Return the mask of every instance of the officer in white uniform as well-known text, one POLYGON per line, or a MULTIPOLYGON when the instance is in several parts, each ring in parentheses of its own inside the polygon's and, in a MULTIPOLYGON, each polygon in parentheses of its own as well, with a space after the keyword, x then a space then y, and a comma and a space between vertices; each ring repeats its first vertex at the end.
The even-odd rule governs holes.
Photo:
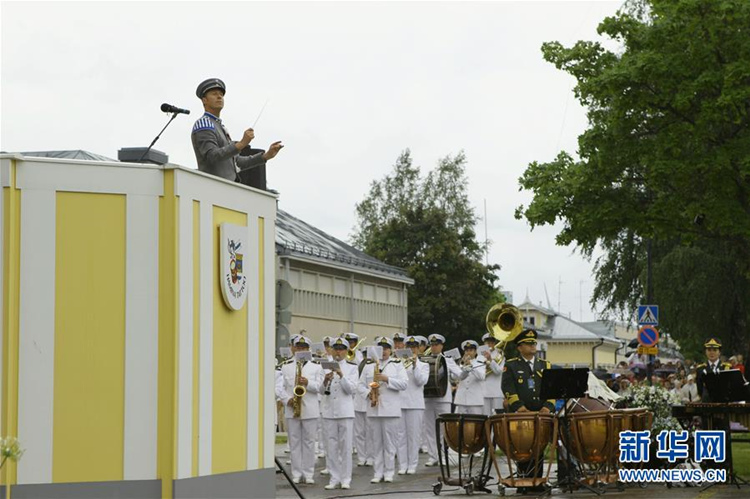
POLYGON ((392 482, 395 474, 395 460, 401 423, 401 396, 400 392, 406 389, 408 384, 408 377, 401 362, 390 358, 393 346, 392 340, 386 337, 381 337, 376 344, 382 347, 383 353, 382 357, 378 362, 380 373, 375 377, 375 360, 365 366, 359 379, 359 390, 369 394, 370 402, 367 407, 367 422, 372 432, 371 444, 373 449, 374 459, 374 476, 370 483, 387 482, 392 482), (377 403, 373 407, 372 400, 377 393, 377 403), (379 387, 373 389, 370 383, 379 383, 379 387))
POLYGON ((397 454, 399 467, 398 474, 415 474, 418 463, 418 455, 424 411, 424 398, 423 389, 429 378, 429 366, 418 358, 420 341, 415 335, 406 339, 405 345, 412 350, 413 356, 412 363, 406 370, 408 380, 407 389, 401 392, 402 414, 401 436, 397 454))
POLYGON ((326 456, 327 468, 330 474, 330 480, 325 489, 330 490, 339 487, 349 490, 352 476, 352 453, 354 410, 354 395, 358 387, 358 370, 355 364, 346 360, 346 353, 348 349, 348 342, 342 338, 338 338, 332 342, 333 359, 339 364, 337 370, 327 372, 321 371, 322 402, 324 433, 327 437, 326 448, 326 456))
MULTIPOLYGON (((369 441, 369 431, 367 423, 367 406, 369 402, 367 398, 367 393, 357 390, 354 396, 354 409, 355 413, 354 426, 354 449, 357 455, 357 466, 372 466, 373 462, 372 455, 372 447, 369 441)), ((345 333, 342 337, 347 340, 350 349, 355 347, 360 338, 355 333, 345 333)), ((354 362, 358 367, 358 374, 360 364, 364 361, 364 355, 357 349, 354 362)))
POLYGON ((456 392, 454 402, 456 406, 456 412, 460 414, 482 414, 484 407, 484 384, 486 367, 483 362, 476 358, 478 346, 477 342, 470 340, 465 340, 461 345, 464 355, 461 362, 461 373, 457 378, 459 382, 456 392))
MULTIPOLYGON (((314 472, 315 458, 314 448, 319 410, 317 396, 319 388, 320 365, 313 362, 303 362, 301 379, 297 380, 296 375, 298 360, 282 365, 282 375, 276 385, 276 394, 285 406, 285 415, 287 423, 288 439, 291 450, 291 458, 292 478, 295 484, 301 482, 303 475, 306 484, 314 484, 313 476, 314 472), (294 388, 297 382, 301 385, 306 387, 306 392, 301 401, 301 412, 299 418, 293 417, 294 388)), ((308 351, 311 343, 307 337, 299 335, 294 343, 295 353, 308 351)))
MULTIPOLYGON (((426 466, 435 466, 438 462, 438 458, 437 443, 435 429, 435 422, 439 414, 451 412, 452 393, 449 385, 443 398, 425 398, 425 409, 423 425, 425 428, 425 436, 429 457, 426 466)), ((439 334, 430 334, 428 338, 430 345, 432 356, 442 356, 442 352, 445 341, 445 337, 439 334)), ((452 358, 445 357, 448 373, 446 374, 457 379, 461 374, 461 370, 452 358)))
POLYGON ((485 333, 482 338, 484 345, 490 348, 490 352, 484 352, 485 364, 487 366, 484 384, 484 409, 483 414, 489 416, 494 415, 496 409, 503 409, 504 394, 502 388, 502 374, 505 364, 505 357, 494 349, 498 342, 496 338, 489 333, 485 333), (497 359, 501 359, 499 363, 497 359))

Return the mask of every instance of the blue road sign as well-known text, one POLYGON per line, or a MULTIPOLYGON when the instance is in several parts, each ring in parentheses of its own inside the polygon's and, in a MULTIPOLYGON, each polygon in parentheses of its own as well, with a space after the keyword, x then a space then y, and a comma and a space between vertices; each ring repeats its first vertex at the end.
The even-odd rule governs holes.
POLYGON ((650 325, 657 326, 658 324, 659 309, 658 305, 640 305, 637 312, 638 322, 639 325, 650 325))
POLYGON ((637 336, 638 342, 642 345, 648 347, 656 346, 658 344, 659 336, 658 330, 653 326, 644 326, 640 328, 637 336))

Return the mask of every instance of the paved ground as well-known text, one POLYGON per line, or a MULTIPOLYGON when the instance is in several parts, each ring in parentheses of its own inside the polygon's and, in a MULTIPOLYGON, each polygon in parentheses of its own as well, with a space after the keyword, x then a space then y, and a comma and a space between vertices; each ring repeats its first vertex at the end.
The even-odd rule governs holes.
MULTIPOLYGON (((426 455, 420 455, 420 465, 416 475, 396 475, 394 483, 369 484, 373 471, 371 467, 353 467, 352 489, 327 491, 323 488, 328 482, 328 477, 319 474, 324 465, 324 459, 318 459, 316 464, 315 485, 297 485, 306 499, 321 498, 370 497, 395 498, 403 497, 414 498, 435 498, 433 487, 440 473, 439 468, 426 468, 423 463, 427 460, 426 455)), ((652 484, 644 488, 629 487, 620 492, 615 489, 606 491, 604 497, 621 499, 630 498, 650 499, 663 498, 690 498, 707 499, 750 498, 750 486, 745 486, 741 489, 724 485, 715 486, 703 491, 695 487, 679 487, 668 488, 664 485, 652 484)), ((299 497, 281 473, 276 474, 276 497, 280 499, 290 499, 299 497)), ((582 492, 564 493, 555 489, 552 496, 562 499, 592 498, 597 496, 589 491, 582 492)), ((442 490, 440 496, 457 497, 466 497, 465 491, 457 487, 445 485, 442 490)), ((286 463, 290 456, 284 453, 285 445, 276 445, 276 455, 289 474, 291 468, 286 463)), ((492 481, 488 487, 492 490, 492 495, 479 492, 473 494, 478 497, 498 497, 496 481, 492 481)), ((518 495, 514 489, 506 489, 506 496, 515 497, 535 497, 518 495)), ((555 476, 554 466, 550 478, 555 476)))

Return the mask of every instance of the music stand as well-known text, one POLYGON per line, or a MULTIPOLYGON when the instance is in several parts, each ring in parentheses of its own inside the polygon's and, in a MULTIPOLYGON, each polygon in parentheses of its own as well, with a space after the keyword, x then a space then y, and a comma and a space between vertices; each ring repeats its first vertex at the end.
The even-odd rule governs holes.
MULTIPOLYGON (((708 391, 710 402, 724 404, 747 400, 748 386, 741 372, 735 368, 714 373, 708 372, 704 379, 705 387, 708 391)), ((715 429, 723 430, 726 436, 727 456, 726 463, 729 469, 729 484, 733 484, 740 488, 740 483, 748 485, 747 481, 734 473, 733 462, 731 427, 728 413, 724 413, 721 418, 715 418, 713 414, 706 418, 710 420, 710 426, 714 429, 714 422, 719 423, 715 429)), ((713 483, 701 490, 708 489, 713 483)))
POLYGON ((557 487, 572 493, 574 484, 583 487, 598 495, 602 493, 581 480, 573 478, 573 466, 570 447, 571 441, 570 427, 567 415, 567 399, 584 397, 588 389, 588 378, 589 368, 560 368, 558 369, 546 369, 542 371, 542 377, 540 393, 540 400, 559 399, 564 399, 563 407, 558 415, 560 431, 564 432, 564 441, 568 444, 565 449, 565 464, 568 472, 563 479, 559 481, 559 465, 557 487), (544 376, 548 371, 551 376, 544 376))
POLYGON ((721 371, 717 374, 711 373, 706 374, 704 381, 710 397, 710 401, 716 403, 726 403, 744 401, 747 397, 747 387, 744 378, 739 370, 735 369, 721 371))

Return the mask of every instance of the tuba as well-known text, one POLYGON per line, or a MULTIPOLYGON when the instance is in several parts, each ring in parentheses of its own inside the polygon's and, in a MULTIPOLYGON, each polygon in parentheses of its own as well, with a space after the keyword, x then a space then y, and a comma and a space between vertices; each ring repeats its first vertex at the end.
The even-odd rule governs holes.
POLYGON ((523 328, 523 320, 518 308, 508 303, 498 303, 489 310, 486 319, 486 326, 488 331, 498 342, 494 349, 500 353, 499 357, 495 358, 496 362, 500 363, 504 357, 504 350, 508 342, 513 341, 521 332, 523 328))
POLYGON ((294 398, 293 399, 293 417, 298 419, 301 415, 302 398, 306 394, 307 390, 305 386, 301 385, 299 380, 302 376, 302 361, 298 360, 296 364, 296 370, 295 385, 293 391, 294 398))

